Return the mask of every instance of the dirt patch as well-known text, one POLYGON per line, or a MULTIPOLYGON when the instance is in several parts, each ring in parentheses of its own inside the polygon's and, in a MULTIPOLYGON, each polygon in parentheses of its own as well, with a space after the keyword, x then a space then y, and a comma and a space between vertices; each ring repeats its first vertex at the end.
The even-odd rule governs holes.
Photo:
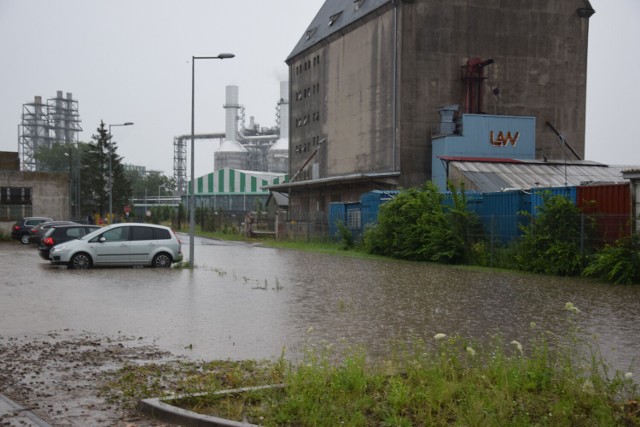
MULTIPOLYGON (((161 351, 152 345, 145 345, 143 338, 125 337, 106 338, 87 333, 76 333, 67 330, 51 332, 45 336, 9 338, 0 337, 0 392, 55 426, 101 426, 156 427, 164 424, 142 416, 135 412, 107 402, 100 394, 100 389, 104 384, 104 373, 128 365, 171 360, 175 359, 171 354, 161 351)), ((6 425, 7 421, 0 418, 0 425, 6 425)))

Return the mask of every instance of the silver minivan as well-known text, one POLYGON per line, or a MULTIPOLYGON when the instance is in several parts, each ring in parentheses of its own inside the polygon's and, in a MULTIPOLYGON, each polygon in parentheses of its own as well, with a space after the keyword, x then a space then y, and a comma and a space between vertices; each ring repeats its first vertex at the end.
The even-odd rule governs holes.
POLYGON ((95 266, 133 266, 137 265, 169 268, 171 264, 182 260, 181 243, 171 228, 159 225, 136 223, 121 223, 107 226, 86 235, 76 240, 72 240, 55 246, 50 253, 50 262, 57 265, 65 265, 73 269, 86 269, 95 266))

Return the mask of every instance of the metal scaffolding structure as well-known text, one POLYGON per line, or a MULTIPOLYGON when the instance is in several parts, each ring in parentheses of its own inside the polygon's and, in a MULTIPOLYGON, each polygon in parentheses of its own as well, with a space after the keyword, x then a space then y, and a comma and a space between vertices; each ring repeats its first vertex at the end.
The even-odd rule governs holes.
MULTIPOLYGON (((189 179, 187 176, 187 143, 191 140, 191 135, 182 135, 174 138, 174 176, 176 184, 176 191, 175 195, 180 196, 186 194, 187 186, 189 179)), ((211 134, 200 134, 194 135, 194 139, 199 140, 215 139, 220 140, 225 138, 225 133, 213 133, 211 134)))
POLYGON ((35 155, 39 147, 50 147, 54 144, 76 144, 81 130, 78 109, 78 102, 72 98, 72 94, 68 93, 63 98, 63 91, 58 91, 56 97, 48 99, 45 105, 40 96, 34 96, 34 102, 23 104, 22 121, 19 127, 18 137, 19 153, 22 171, 39 171, 35 155))

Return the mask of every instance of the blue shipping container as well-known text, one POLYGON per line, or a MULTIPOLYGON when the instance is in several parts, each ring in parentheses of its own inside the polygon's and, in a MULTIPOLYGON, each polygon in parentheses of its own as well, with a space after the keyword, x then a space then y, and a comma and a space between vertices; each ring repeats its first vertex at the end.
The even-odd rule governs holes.
POLYGON ((566 198, 570 201, 575 205, 576 203, 577 187, 574 186, 570 187, 536 188, 531 190, 531 213, 534 218, 538 214, 539 208, 543 205, 544 201, 545 194, 548 194, 552 196, 562 196, 566 198))
POLYGON ((360 203, 356 202, 331 202, 329 208, 329 215, 328 222, 329 236, 333 239, 337 237, 338 231, 338 223, 341 222, 347 225, 354 235, 354 239, 360 235, 362 227, 361 222, 361 210, 360 203))
POLYGON ((377 224, 378 214, 380 206, 393 198, 400 192, 396 190, 375 190, 364 194, 360 198, 361 210, 362 232, 369 225, 377 224))
POLYGON ((526 225, 528 222, 528 216, 522 212, 530 212, 531 206, 530 195, 523 191, 510 191, 506 192, 484 193, 483 202, 479 214, 484 227, 485 233, 496 241, 506 244, 514 240, 521 235, 520 225, 526 225))

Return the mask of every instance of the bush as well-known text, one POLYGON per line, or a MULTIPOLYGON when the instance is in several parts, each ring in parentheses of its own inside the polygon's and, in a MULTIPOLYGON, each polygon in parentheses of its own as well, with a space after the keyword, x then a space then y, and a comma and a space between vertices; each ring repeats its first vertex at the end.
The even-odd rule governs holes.
POLYGON ((430 261, 455 264, 471 262, 473 253, 472 249, 479 223, 467 209, 464 192, 458 193, 451 187, 453 206, 443 206, 443 196, 431 182, 422 187, 403 191, 393 199, 380 207, 377 225, 365 231, 364 246, 371 253, 418 261, 430 261))
POLYGON ((608 245, 594 256, 593 261, 583 270, 583 276, 590 277, 597 277, 616 284, 640 284, 640 236, 637 234, 620 239, 611 246, 608 245))
POLYGON ((354 248, 355 243, 352 232, 344 222, 339 220, 337 223, 337 235, 340 246, 342 249, 347 250, 354 248))
POLYGON ((531 220, 530 225, 522 227, 523 235, 520 241, 516 244, 515 251, 516 264, 520 269, 537 273, 560 275, 576 275, 581 272, 584 260, 582 250, 585 239, 580 209, 564 196, 547 194, 543 195, 543 203, 535 217, 527 213, 531 220))

